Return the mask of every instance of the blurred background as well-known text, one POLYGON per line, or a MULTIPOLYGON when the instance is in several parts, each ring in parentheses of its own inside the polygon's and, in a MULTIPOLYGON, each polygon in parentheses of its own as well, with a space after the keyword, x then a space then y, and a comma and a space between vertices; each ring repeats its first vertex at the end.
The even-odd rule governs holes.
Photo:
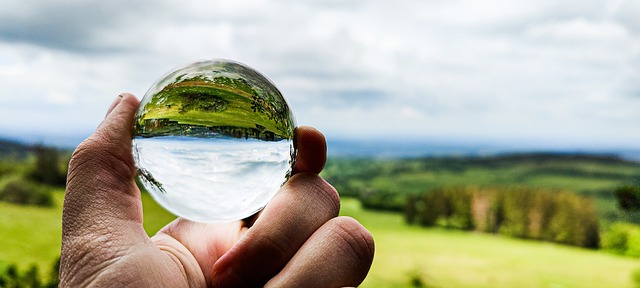
MULTIPOLYGON (((246 63, 270 77, 290 103, 300 125, 313 125, 328 138, 330 159, 323 175, 343 194, 343 214, 353 216, 371 230, 377 242, 376 260, 364 287, 632 287, 640 282, 640 216, 637 211, 640 175, 640 3, 636 1, 411 1, 168 1, 0 1, 0 72, 0 201, 0 285, 52 286, 60 242, 60 213, 69 153, 97 127, 110 104, 120 92, 130 92, 141 98, 152 83, 175 68, 201 59, 226 58, 246 63)), ((151 235, 173 218, 144 194, 146 229, 151 235)))

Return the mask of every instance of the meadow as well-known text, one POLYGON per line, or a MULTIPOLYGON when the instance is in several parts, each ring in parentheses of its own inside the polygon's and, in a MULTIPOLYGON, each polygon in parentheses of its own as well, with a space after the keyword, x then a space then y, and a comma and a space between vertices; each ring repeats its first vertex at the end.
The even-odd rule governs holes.
POLYGON ((376 243, 376 252, 374 262, 369 275, 361 287, 633 287, 632 276, 633 272, 640 267, 640 260, 604 253, 600 251, 576 248, 549 243, 514 239, 494 235, 433 228, 427 229, 415 226, 407 226, 399 213, 370 211, 364 210, 356 199, 343 199, 341 213, 357 219, 373 233, 376 243))
MULTIPOLYGON (((428 228, 406 224, 400 207, 394 206, 412 193, 422 193, 436 187, 513 185, 559 189, 596 199, 603 224, 622 221, 628 223, 635 222, 637 214, 620 212, 611 191, 615 186, 639 180, 640 165, 613 157, 556 155, 512 155, 489 158, 375 159, 330 159, 323 176, 330 180, 340 191, 342 199, 341 215, 354 217, 370 230, 376 242, 376 255, 369 275, 361 287, 636 287, 633 277, 640 268, 640 260, 635 257, 616 255, 599 249, 587 249, 531 240, 510 238, 500 234, 490 234, 433 227, 428 228), (393 205, 384 206, 382 202, 393 205)), ((59 186, 51 191, 53 206, 41 207, 0 202, 0 272, 11 263, 17 264, 20 271, 25 271, 34 264, 40 267, 39 275, 44 279, 51 274, 53 265, 60 252, 61 218, 64 188, 59 186)), ((143 193, 144 225, 148 234, 152 235, 175 217, 157 205, 148 194, 143 193)), ((3 171, 19 171, 6 166, 3 171)))
POLYGON ((294 125, 289 109, 280 94, 274 95, 275 92, 249 85, 241 76, 237 79, 222 76, 211 79, 196 76, 189 79, 181 79, 178 83, 169 84, 150 99, 143 99, 143 108, 136 120, 136 134, 148 137, 173 133, 193 127, 212 129, 223 133, 226 127, 243 130, 252 130, 256 129, 260 132, 269 132, 280 138, 291 138, 294 125), (214 112, 217 117, 210 117, 214 112))
MULTIPOLYGON (((425 287, 633 287, 631 276, 634 270, 640 268, 640 263, 637 259, 609 254, 599 251, 582 249, 548 243, 511 239, 507 237, 434 228, 428 229, 405 224, 400 213, 364 210, 357 199, 345 197, 342 201, 341 214, 356 218, 372 232, 376 242, 376 256, 369 275, 361 287, 411 287, 420 283, 425 287)), ((17 263, 22 271, 34 263, 41 267, 40 275, 48 275, 51 265, 59 253, 60 248, 62 191, 55 191, 56 206, 52 208, 35 208, 0 202, 0 258, 17 263)), ((174 217, 156 204, 149 195, 143 193, 145 230, 152 235, 174 217)))

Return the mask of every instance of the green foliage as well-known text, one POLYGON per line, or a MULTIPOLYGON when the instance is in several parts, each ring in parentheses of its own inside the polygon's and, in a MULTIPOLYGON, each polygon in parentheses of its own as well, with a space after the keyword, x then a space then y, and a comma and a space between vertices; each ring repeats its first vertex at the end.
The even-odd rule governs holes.
POLYGON ((633 270, 639 267, 637 259, 615 255, 596 250, 580 249, 563 245, 505 237, 499 234, 470 233, 453 229, 431 228, 426 229, 405 223, 400 213, 365 210, 356 199, 342 199, 341 215, 350 216, 361 222, 374 236, 376 243, 376 254, 373 265, 367 278, 361 287, 410 287, 414 280, 420 279, 425 287, 469 287, 488 288, 511 287, 582 287, 586 288, 615 287, 632 287, 630 276, 633 270))
POLYGON ((616 188, 613 192, 618 202, 620 208, 626 211, 640 211, 640 186, 636 185, 623 185, 616 188))
POLYGON ((3 175, 7 175, 16 174, 25 169, 22 167, 26 166, 23 162, 19 162, 14 160, 4 159, 6 160, 0 161, 0 177, 7 177, 3 175))
POLYGON ((627 249, 625 253, 625 255, 637 258, 640 257, 640 229, 636 228, 635 229, 631 229, 628 231, 627 240, 627 249))
POLYGON ((16 287, 19 279, 18 274, 18 269, 16 264, 11 264, 7 265, 2 262, 0 262, 0 287, 16 287))
POLYGON ((445 189, 437 189, 428 193, 425 193, 424 200, 425 209, 422 212, 427 214, 426 222, 432 222, 435 217, 435 224, 441 227, 464 230, 469 230, 473 228, 473 223, 471 217, 471 193, 465 189, 455 188, 447 188, 445 189))
MULTIPOLYGON (((52 265, 51 261, 60 255, 61 243, 61 233, 62 222, 61 218, 64 193, 63 188, 52 191, 55 205, 51 209, 25 205, 16 205, 0 201, 0 244, 0 270, 2 270, 2 260, 6 260, 7 264, 15 263, 22 273, 26 270, 34 262, 40 269, 42 283, 50 282, 49 279, 57 279, 59 263, 52 265)), ((142 202, 145 231, 150 235, 154 235, 158 230, 176 218, 157 204, 148 193, 142 192, 142 202)))
POLYGON ((397 211, 397 212, 401 211, 405 200, 400 194, 396 193, 390 193, 386 191, 376 191, 368 189, 360 190, 359 196, 360 200, 365 208, 376 210, 397 211))
POLYGON ((9 140, 0 139, 0 156, 16 160, 22 160, 28 157, 30 153, 30 150, 28 146, 18 142, 9 140))
POLYGON ((413 195, 409 195, 405 204, 404 211, 403 209, 406 223, 411 224, 415 223, 418 213, 418 197, 413 195))
POLYGON ((496 233, 504 221, 504 200, 500 194, 492 192, 494 190, 484 189, 475 189, 472 194, 471 204, 471 220, 474 224, 476 230, 481 232, 492 233, 496 233))
MULTIPOLYGON (((44 184, 58 186, 64 186, 66 182, 66 171, 61 166, 60 153, 61 152, 54 148, 38 145, 32 148, 36 158, 36 162, 29 176, 36 181, 44 184)), ((65 168, 67 162, 65 162, 65 168)))
POLYGON ((192 92, 186 91, 180 94, 180 96, 182 105, 180 109, 179 113, 185 113, 193 110, 197 110, 207 112, 221 112, 227 109, 228 105, 228 101, 222 98, 215 95, 198 92, 192 92))
POLYGON ((26 205, 32 205, 50 207, 54 204, 51 192, 52 188, 57 187, 63 187, 66 181, 67 167, 70 153, 53 148, 40 145, 32 146, 18 144, 14 144, 13 151, 23 151, 22 157, 15 157, 15 152, 12 154, 4 154, 0 153, 0 201, 26 205))
POLYGON ((640 226, 627 223, 618 222, 614 224, 603 234, 602 249, 615 254, 630 256, 636 258, 640 258, 640 226))
POLYGON ((54 263, 53 271, 55 271, 55 275, 50 275, 50 277, 43 282, 37 265, 33 264, 28 267, 26 271, 22 272, 15 263, 9 264, 7 265, 0 261, 0 287, 15 288, 26 287, 24 288, 58 287, 59 258, 54 263))
POLYGON ((407 273, 408 275, 408 287, 421 288, 436 287, 434 286, 429 284, 426 277, 423 272, 419 269, 413 269, 407 273))
MULTIPOLYGON (((511 187, 515 189, 522 187, 579 194, 591 199, 601 226, 606 227, 609 223, 622 222, 640 223, 640 211, 627 211, 619 209, 616 198, 612 191, 624 183, 634 183, 640 174, 640 164, 605 155, 522 154, 514 155, 469 158, 455 157, 399 159, 347 158, 330 158, 322 174, 339 192, 342 196, 355 197, 362 201, 365 208, 392 211, 406 211, 406 209, 423 209, 422 204, 407 206, 406 198, 410 196, 422 197, 425 191, 471 186, 489 190, 493 187, 511 187)), ((530 201, 539 202, 531 207, 537 207, 527 231, 526 238, 549 240, 556 237, 563 241, 583 241, 552 233, 542 234, 541 228, 549 225, 549 217, 555 213, 555 202, 545 200, 537 193, 530 201)), ((505 215, 503 204, 509 209, 521 205, 528 206, 529 204, 516 201, 501 202, 495 199, 490 201, 492 213, 488 213, 482 221, 474 220, 475 230, 493 233, 498 232, 496 226, 506 216, 518 218, 517 212, 505 215)), ((504 227, 502 233, 523 235, 525 227, 510 226, 504 227)), ((427 217, 421 220, 427 223, 434 222, 427 217)), ((413 221, 420 222, 420 217, 413 217, 413 221)))
POLYGON ((527 189, 517 189, 513 191, 508 191, 512 189, 505 190, 493 190, 500 195, 496 196, 502 199, 500 199, 501 208, 503 215, 498 228, 499 233, 512 237, 523 238, 528 238, 529 222, 529 213, 532 197, 534 192, 527 189))
POLYGON ((610 252, 617 254, 624 255, 628 248, 628 241, 630 230, 634 228, 632 225, 624 223, 616 223, 609 228, 608 232, 604 234, 602 244, 602 248, 610 252))
POLYGON ((25 287, 40 287, 43 285, 42 284, 39 277, 39 270, 37 266, 33 265, 31 265, 27 271, 22 275, 21 280, 21 281, 25 287))
POLYGON ((50 191, 47 187, 40 184, 37 184, 25 179, 19 175, 12 175, 0 180, 0 201, 4 201, 17 204, 42 206, 47 207, 53 206, 54 202, 50 191))
POLYGON ((424 195, 423 200, 415 204, 416 206, 422 208, 417 211, 417 215, 418 223, 423 226, 435 226, 438 220, 441 215, 448 215, 448 207, 445 205, 449 203, 444 198, 442 191, 433 191, 433 193, 424 195), (442 203, 443 205, 438 204, 442 203))
POLYGON ((52 268, 49 276, 49 280, 46 286, 46 287, 51 288, 58 287, 59 282, 60 262, 61 260, 59 256, 56 261, 52 264, 52 268))
POLYGON ((636 287, 640 287, 640 268, 637 269, 633 271, 631 277, 635 288, 636 287))
POLYGON ((227 87, 231 87, 238 90, 242 91, 249 95, 252 95, 257 94, 256 92, 246 80, 242 78, 236 78, 238 79, 222 76, 218 76, 213 79, 213 83, 223 85, 227 87))
POLYGON ((230 127, 242 129, 253 129, 257 126, 262 127, 261 131, 274 134, 277 138, 292 139, 294 126, 292 115, 286 103, 277 92, 270 89, 257 87, 253 89, 244 79, 234 79, 222 76, 212 80, 200 77, 184 80, 180 83, 170 84, 157 94, 151 101, 144 104, 144 112, 136 120, 135 128, 136 134, 147 137, 163 135, 168 131, 177 132, 189 127, 198 127, 215 131, 219 130, 218 127, 230 127), (148 121, 157 121, 168 126, 160 127, 145 127, 148 121), (211 117, 211 112, 216 112, 215 117, 211 117), (181 83, 194 81, 199 83, 181 83))
POLYGON ((438 189, 425 193, 421 201, 414 197, 408 197, 406 206, 413 209, 405 209, 405 218, 409 224, 416 222, 424 226, 437 226, 462 230, 469 230, 474 229, 481 232, 498 233, 512 237, 542 240, 587 248, 599 248, 599 223, 592 200, 572 193, 556 192, 526 188, 508 188, 480 189, 471 187, 438 189), (407 211, 413 213, 408 216, 407 211))

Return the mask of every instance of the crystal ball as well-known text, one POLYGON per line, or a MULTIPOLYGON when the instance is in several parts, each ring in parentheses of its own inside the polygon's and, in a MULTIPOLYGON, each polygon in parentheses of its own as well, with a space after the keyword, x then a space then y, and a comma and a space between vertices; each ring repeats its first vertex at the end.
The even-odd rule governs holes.
POLYGON ((291 110, 282 94, 269 79, 257 71, 243 64, 228 60, 217 59, 194 63, 178 69, 153 84, 142 99, 135 116, 133 131, 133 153, 140 181, 156 201, 167 210, 180 217, 199 222, 213 222, 237 220, 251 216, 264 207, 291 175, 296 153, 294 142, 295 120, 291 110))

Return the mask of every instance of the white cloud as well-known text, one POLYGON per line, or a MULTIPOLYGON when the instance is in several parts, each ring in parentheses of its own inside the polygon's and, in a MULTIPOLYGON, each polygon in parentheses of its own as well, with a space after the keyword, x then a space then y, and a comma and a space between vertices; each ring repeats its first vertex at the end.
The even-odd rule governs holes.
POLYGON ((617 23, 607 22, 597 22, 589 21, 583 18, 577 18, 561 21, 556 21, 543 24, 532 28, 528 33, 535 37, 540 37, 545 40, 573 42, 578 42, 578 44, 591 44, 591 42, 604 42, 605 44, 628 41, 632 37, 625 27, 617 23))
POLYGON ((194 1, 88 2, 80 5, 73 2, 26 1, 11 3, 0 0, 0 5, 15 8, 0 11, 0 131, 20 129, 37 133, 88 133, 98 123, 113 97, 123 91, 131 91, 141 97, 152 82, 171 69, 195 60, 218 57, 234 59, 259 69, 271 78, 289 99, 300 123, 317 126, 333 137, 376 137, 380 135, 423 138, 544 139, 590 144, 609 138, 609 144, 637 146, 640 136, 636 131, 640 116, 640 32, 640 6, 634 1, 582 1, 578 2, 534 1, 395 1, 194 1), (42 117, 56 118, 51 121, 41 121, 42 117))

